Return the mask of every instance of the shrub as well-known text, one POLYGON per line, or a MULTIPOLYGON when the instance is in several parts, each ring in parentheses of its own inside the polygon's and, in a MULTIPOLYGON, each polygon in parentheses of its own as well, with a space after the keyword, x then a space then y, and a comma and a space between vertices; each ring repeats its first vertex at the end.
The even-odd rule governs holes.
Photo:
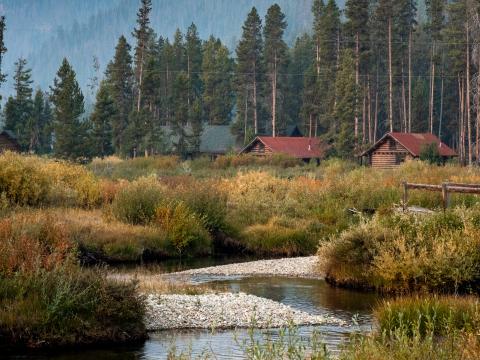
POLYGON ((133 159, 123 160, 113 157, 102 159, 94 159, 90 165, 88 166, 91 171, 98 176, 116 180, 121 179, 130 180, 134 180, 141 177, 155 176, 167 172, 167 173, 174 172, 180 164, 179 158, 175 156, 153 156, 151 157, 138 157, 133 159))
POLYGON ((40 267, 49 270, 69 259, 72 260, 75 248, 71 241, 70 235, 66 229, 52 216, 48 214, 41 214, 39 211, 26 214, 18 214, 11 217, 0 220, 0 276, 11 276, 19 271, 31 273, 40 267))
POLYGON ((414 290, 465 291, 477 287, 480 276, 480 232, 471 221, 476 210, 456 209, 445 214, 441 213, 429 216, 397 214, 377 217, 357 227, 346 231, 331 241, 321 244, 319 255, 328 280, 340 285, 349 286, 370 287, 385 291, 405 292, 414 290))
POLYGON ((183 202, 173 203, 161 205, 156 209, 156 224, 165 234, 167 240, 181 257, 188 249, 189 254, 202 253, 206 254, 210 252, 211 244, 211 238, 208 232, 203 226, 201 221, 183 202))
POLYGON ((157 181, 155 177, 150 177, 148 178, 141 178, 124 187, 117 195, 113 201, 111 206, 111 210, 115 218, 126 223, 135 224, 147 224, 152 221, 155 215, 156 209, 160 202, 165 199, 165 188, 157 181))
POLYGON ((10 204, 35 206, 57 204, 65 206, 75 206, 92 207, 100 204, 100 192, 98 183, 94 176, 82 166, 60 161, 48 160, 34 156, 27 156, 6 152, 0 156, 0 193, 4 193, 10 204))
POLYGON ((143 323, 144 308, 142 298, 138 297, 133 284, 117 284, 107 280, 103 274, 95 270, 81 270, 75 266, 66 265, 57 267, 50 271, 40 269, 32 273, 18 273, 12 277, 2 278, 0 282, 0 344, 12 346, 43 347, 90 344, 94 343, 131 341, 144 339, 146 335, 143 323))
POLYGON ((181 185, 175 189, 175 193, 178 198, 185 202, 189 209, 193 211, 203 223, 207 229, 212 233, 219 231, 226 231, 228 227, 226 223, 227 211, 227 197, 221 189, 219 189, 216 183, 201 182, 197 181, 188 185, 181 185))
POLYGON ((420 153, 420 158, 422 161, 426 161, 431 164, 438 165, 442 164, 442 158, 439 151, 438 146, 436 143, 430 143, 432 144, 423 145, 421 150, 420 153))
POLYGON ((297 256, 311 254, 315 252, 317 245, 317 238, 308 232, 308 227, 303 224, 286 224, 280 219, 272 218, 266 225, 253 225, 246 228, 242 234, 243 242, 248 250, 258 255, 266 255, 297 256))
POLYGON ((38 159, 31 157, 23 157, 17 154, 9 152, 6 152, 0 155, 0 193, 5 194, 9 202, 13 204, 17 204, 22 206, 27 205, 38 205, 46 200, 51 190, 51 184, 49 180, 40 170, 38 166, 38 159))
POLYGON ((382 304, 375 309, 375 316, 379 324, 379 330, 390 334, 400 330, 411 337, 417 330, 420 335, 425 336, 430 333, 437 335, 447 335, 457 331, 473 333, 477 332, 480 328, 480 304, 477 298, 471 297, 460 297, 431 295, 427 297, 407 297, 384 301, 382 304))

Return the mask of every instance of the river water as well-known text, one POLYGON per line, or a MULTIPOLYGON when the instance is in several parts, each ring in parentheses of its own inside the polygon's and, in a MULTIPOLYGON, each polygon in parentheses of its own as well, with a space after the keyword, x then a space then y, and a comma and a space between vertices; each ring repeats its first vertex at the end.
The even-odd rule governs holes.
MULTIPOLYGON (((316 336, 331 352, 336 352, 342 344, 347 342, 350 334, 354 331, 369 331, 372 327, 372 307, 380 300, 377 295, 332 288, 322 280, 294 278, 258 278, 220 277, 204 276, 193 279, 199 283, 208 283, 223 290, 227 289, 233 292, 243 292, 271 299, 301 310, 314 314, 323 314, 332 315, 347 322, 350 326, 304 326, 293 330, 297 336, 295 338, 308 343, 306 339, 316 336)), ((208 330, 162 331, 150 334, 150 338, 143 345, 134 347, 121 347, 98 350, 16 356, 11 359, 40 360, 51 359, 68 360, 104 359, 108 360, 139 359, 144 360, 165 359, 169 353, 182 354, 192 358, 201 358, 207 355, 211 358, 220 359, 245 359, 244 350, 253 341, 265 341, 282 336, 277 329, 250 331, 242 329, 217 331, 208 330)))

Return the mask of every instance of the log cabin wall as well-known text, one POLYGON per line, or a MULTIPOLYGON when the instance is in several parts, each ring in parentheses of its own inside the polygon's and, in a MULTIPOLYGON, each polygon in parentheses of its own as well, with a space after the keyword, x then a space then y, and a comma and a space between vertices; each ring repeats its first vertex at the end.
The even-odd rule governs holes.
POLYGON ((371 163, 372 167, 386 169, 395 167, 399 165, 407 159, 405 158, 410 157, 409 152, 400 144, 394 140, 390 138, 386 138, 384 142, 380 144, 376 149, 372 151, 371 156, 371 163))
POLYGON ((247 152, 256 155, 263 155, 270 154, 273 152, 272 151, 269 147, 265 146, 262 142, 258 141, 254 143, 247 152))

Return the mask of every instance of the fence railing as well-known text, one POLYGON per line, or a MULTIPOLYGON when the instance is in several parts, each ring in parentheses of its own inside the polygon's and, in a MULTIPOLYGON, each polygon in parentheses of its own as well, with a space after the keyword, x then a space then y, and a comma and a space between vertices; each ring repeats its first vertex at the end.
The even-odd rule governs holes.
POLYGON ((461 183, 445 182, 440 185, 421 184, 417 184, 413 183, 403 182, 404 193, 403 194, 403 208, 404 212, 407 208, 408 200, 408 190, 413 189, 418 190, 422 190, 442 193, 442 197, 443 209, 447 209, 450 204, 450 194, 453 193, 476 194, 480 194, 480 184, 467 184, 461 183))

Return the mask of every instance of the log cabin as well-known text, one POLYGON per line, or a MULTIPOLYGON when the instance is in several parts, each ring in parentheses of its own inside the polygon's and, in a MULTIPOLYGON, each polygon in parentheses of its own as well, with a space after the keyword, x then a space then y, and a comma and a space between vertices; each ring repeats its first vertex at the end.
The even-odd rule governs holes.
POLYGON ((360 155, 362 159, 367 158, 367 164, 373 167, 386 169, 398 166, 407 160, 419 158, 423 148, 428 145, 437 144, 439 154, 444 161, 457 156, 455 151, 442 142, 435 135, 428 133, 406 133, 392 132, 386 134, 370 148, 360 155))
POLYGON ((294 137, 275 137, 257 136, 254 140, 247 145, 239 154, 251 154, 261 156, 266 156, 274 154, 283 154, 306 161, 310 161, 312 158, 318 161, 325 156, 325 151, 320 140, 316 138, 294 137))
POLYGON ((15 136, 11 131, 7 130, 0 130, 0 154, 6 151, 9 151, 20 152, 21 149, 19 144, 15 136))

